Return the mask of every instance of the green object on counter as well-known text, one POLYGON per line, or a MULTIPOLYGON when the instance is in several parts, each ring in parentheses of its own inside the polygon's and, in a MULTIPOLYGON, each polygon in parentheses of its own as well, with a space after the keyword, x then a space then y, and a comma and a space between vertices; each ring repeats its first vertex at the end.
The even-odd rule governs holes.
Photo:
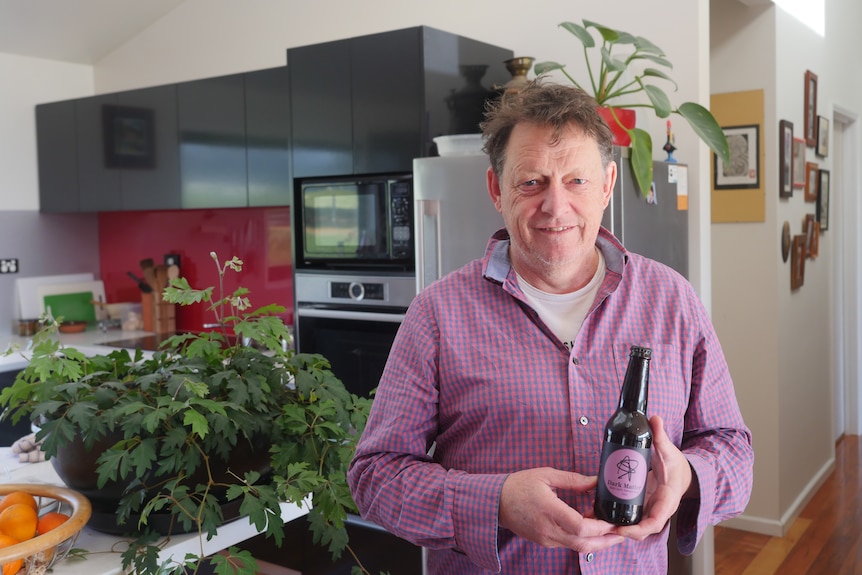
POLYGON ((93 304, 93 292, 86 292, 49 295, 44 297, 44 303, 46 312, 50 308, 53 317, 62 317, 68 321, 84 321, 93 324, 96 320, 95 308, 93 304))

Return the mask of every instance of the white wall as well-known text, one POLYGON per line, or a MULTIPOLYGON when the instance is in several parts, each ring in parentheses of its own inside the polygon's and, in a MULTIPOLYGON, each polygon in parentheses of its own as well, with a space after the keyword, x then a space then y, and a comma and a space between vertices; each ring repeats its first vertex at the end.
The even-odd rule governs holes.
POLYGON ((36 149, 35 103, 75 98, 92 94, 94 88, 93 67, 17 56, 0 53, 0 113, 0 210, 38 210, 38 179, 36 149))

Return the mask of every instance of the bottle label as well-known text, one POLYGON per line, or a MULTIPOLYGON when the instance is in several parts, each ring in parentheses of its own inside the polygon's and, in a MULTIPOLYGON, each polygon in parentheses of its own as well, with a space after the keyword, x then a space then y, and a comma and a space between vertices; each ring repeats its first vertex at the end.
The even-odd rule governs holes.
POLYGON ((604 499, 615 499, 642 505, 649 467, 649 450, 604 443, 602 461, 605 461, 600 470, 598 491, 599 496, 604 499))

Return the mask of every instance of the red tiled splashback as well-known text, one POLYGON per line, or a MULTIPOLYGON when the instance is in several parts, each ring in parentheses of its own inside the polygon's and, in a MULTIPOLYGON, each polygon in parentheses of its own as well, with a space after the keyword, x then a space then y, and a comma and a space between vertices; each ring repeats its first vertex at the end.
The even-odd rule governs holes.
MULTIPOLYGON (((212 209, 196 210, 117 212, 99 213, 99 242, 101 278, 104 282, 108 303, 140 301, 140 290, 126 272, 141 276, 140 260, 151 257, 156 263, 163 263, 165 254, 180 254, 180 273, 195 289, 218 285, 218 270, 209 253, 214 251, 222 262, 235 256, 244 261, 243 271, 238 274, 229 270, 225 276, 225 293, 229 294, 239 286, 247 287, 253 308, 274 303, 284 306, 286 321, 293 322, 292 236, 289 208, 212 209)), ((215 318, 199 304, 177 308, 177 330, 200 330, 203 324, 214 322, 215 318)))

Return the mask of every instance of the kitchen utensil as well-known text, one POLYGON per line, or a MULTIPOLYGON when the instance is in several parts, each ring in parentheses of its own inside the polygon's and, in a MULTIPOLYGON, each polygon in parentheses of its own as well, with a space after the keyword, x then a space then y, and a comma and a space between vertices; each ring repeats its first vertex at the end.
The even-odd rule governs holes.
POLYGON ((143 269, 143 273, 145 282, 151 287, 151 291, 157 294, 160 294, 161 290, 158 285, 157 281, 154 267, 150 266, 143 269))
POLYGON ((147 282, 140 278, 130 271, 126 274, 135 281, 138 285, 140 289, 143 293, 152 293, 152 288, 147 282))
POLYGON ((179 276, 179 267, 176 265, 168 265, 167 270, 167 275, 169 280, 173 279, 177 279, 179 276))
POLYGON ((42 311, 42 298, 37 293, 37 289, 41 286, 93 281, 94 277, 93 273, 79 273, 77 274, 69 274, 45 276, 35 276, 23 278, 17 278, 15 281, 19 311, 18 316, 23 318, 38 317, 42 311))
POLYGON ((65 320, 72 322, 79 321, 85 324, 89 322, 95 322, 96 318, 95 309, 92 303, 94 294, 90 291, 82 291, 84 292, 50 295, 44 297, 44 304, 46 309, 51 308, 53 317, 57 318, 61 317, 65 320))
POLYGON ((52 305, 54 317, 62 315, 65 319, 95 321, 95 310, 89 302, 100 298, 105 299, 105 290, 104 283, 100 280, 83 282, 44 285, 37 287, 36 292, 39 303, 39 310, 31 317, 38 317, 47 310, 48 305, 52 305), (65 296, 52 304, 45 301, 49 296, 65 296))
POLYGON ((164 265, 157 265, 154 267, 154 271, 156 278, 156 282, 159 288, 159 292, 162 292, 168 284, 168 276, 167 267, 164 265))
POLYGON ((63 321, 58 328, 60 332, 65 333, 79 333, 85 331, 89 322, 83 321, 72 320, 70 321, 63 321))

